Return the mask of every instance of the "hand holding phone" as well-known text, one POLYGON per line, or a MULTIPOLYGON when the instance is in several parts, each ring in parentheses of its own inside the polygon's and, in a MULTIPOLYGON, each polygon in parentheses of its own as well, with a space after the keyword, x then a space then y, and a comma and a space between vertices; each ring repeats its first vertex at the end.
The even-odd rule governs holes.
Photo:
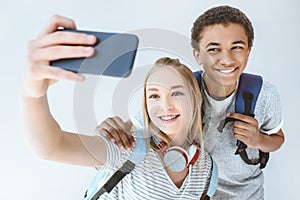
POLYGON ((130 74, 133 67, 134 61, 136 55, 138 44, 138 38, 136 35, 123 33, 116 33, 98 32, 79 30, 67 29, 57 30, 60 31, 67 31, 83 33, 97 36, 97 42, 93 46, 95 49, 95 53, 92 57, 84 58, 70 58, 62 59, 51 61, 51 65, 54 67, 58 67, 77 73, 112 76, 113 77, 128 77, 130 74))

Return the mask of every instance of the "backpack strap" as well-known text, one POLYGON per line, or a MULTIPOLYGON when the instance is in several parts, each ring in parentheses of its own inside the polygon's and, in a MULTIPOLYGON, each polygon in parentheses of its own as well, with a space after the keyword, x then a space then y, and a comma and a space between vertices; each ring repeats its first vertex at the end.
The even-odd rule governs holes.
POLYGON ((106 181, 104 185, 103 184, 109 173, 108 172, 104 167, 101 168, 96 175, 93 180, 89 187, 89 189, 85 192, 84 199, 82 200, 97 200, 103 194, 107 192, 109 193, 123 178, 133 170, 135 166, 145 158, 146 154, 146 149, 145 140, 143 136, 143 129, 139 129, 135 131, 136 135, 136 145, 131 154, 128 160, 106 181), (100 189, 99 188, 100 185, 103 185, 100 189))
POLYGON ((202 70, 198 70, 200 71, 193 72, 193 73, 197 80, 199 87, 200 89, 201 85, 201 80, 203 72, 202 70))
POLYGON ((236 99, 235 106, 235 111, 238 113, 246 114, 246 115, 254 117, 254 113, 255 107, 261 88, 263 80, 261 76, 255 75, 254 74, 242 73, 239 80, 239 86, 238 86, 236 99))
POLYGON ((205 195, 204 193, 202 196, 201 199, 206 200, 208 200, 213 196, 217 189, 218 181, 218 169, 217 164, 211 157, 212 163, 212 165, 211 170, 212 170, 210 179, 209 183, 208 190, 205 195))
MULTIPOLYGON (((240 76, 239 82, 239 86, 238 86, 236 99, 235 106, 235 112, 254 117, 254 113, 255 107, 261 88, 263 80, 261 76, 256 75, 252 74, 244 73, 240 76)), ((242 142, 238 140, 237 143, 238 148, 237 149, 235 153, 235 154, 239 154, 244 161, 246 163, 250 165, 255 165, 260 163, 260 167, 261 169, 265 167, 267 163, 269 157, 269 153, 263 152, 259 149, 259 160, 255 161, 253 161, 249 159, 246 151, 247 145, 246 145, 242 142)))

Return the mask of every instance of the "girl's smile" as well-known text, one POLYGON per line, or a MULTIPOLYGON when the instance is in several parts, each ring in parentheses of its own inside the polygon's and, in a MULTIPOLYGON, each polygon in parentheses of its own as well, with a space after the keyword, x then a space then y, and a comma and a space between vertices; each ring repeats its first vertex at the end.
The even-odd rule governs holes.
POLYGON ((161 68, 151 74, 147 82, 146 88, 147 104, 147 108, 151 122, 159 129, 169 136, 172 141, 175 137, 180 138, 181 141, 185 141, 188 131, 189 122, 192 120, 192 101, 191 96, 188 91, 186 84, 182 77, 176 72, 169 68, 161 68))

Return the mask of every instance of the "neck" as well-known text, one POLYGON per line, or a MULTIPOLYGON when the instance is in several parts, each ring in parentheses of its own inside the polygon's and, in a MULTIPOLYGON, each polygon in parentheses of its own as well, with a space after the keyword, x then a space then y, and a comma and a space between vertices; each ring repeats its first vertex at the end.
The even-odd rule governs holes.
POLYGON ((236 87, 236 82, 234 85, 230 85, 226 86, 227 85, 222 85, 222 86, 217 84, 212 80, 207 79, 205 75, 204 76, 204 85, 205 89, 209 96, 216 100, 223 100, 230 96, 234 91, 236 87))
POLYGON ((171 139, 170 145, 173 146, 178 146, 183 147, 183 148, 187 146, 187 141, 186 139, 187 135, 183 134, 181 134, 177 133, 179 134, 174 134, 169 136, 171 139), (173 136, 175 137, 172 137, 173 136))

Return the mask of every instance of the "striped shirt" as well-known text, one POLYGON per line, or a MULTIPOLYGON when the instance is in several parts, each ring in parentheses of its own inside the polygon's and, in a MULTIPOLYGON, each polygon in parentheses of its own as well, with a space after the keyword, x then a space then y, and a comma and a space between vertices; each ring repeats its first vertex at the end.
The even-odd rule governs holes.
MULTIPOLYGON (((205 153, 200 156, 195 164, 189 167, 189 171, 185 179, 180 188, 175 185, 165 170, 159 155, 150 148, 145 158, 142 162, 138 163, 132 172, 124 177, 114 189, 110 193, 106 193, 100 197, 100 199, 127 200, 160 200, 164 199, 169 200, 179 199, 190 200, 199 200, 203 192, 206 192, 210 180, 212 161, 209 155, 205 153)), ((116 171, 125 161, 129 159, 130 153, 121 150, 114 144, 109 142, 103 137, 101 137, 105 140, 107 148, 107 161, 104 167, 112 171, 116 171)))

